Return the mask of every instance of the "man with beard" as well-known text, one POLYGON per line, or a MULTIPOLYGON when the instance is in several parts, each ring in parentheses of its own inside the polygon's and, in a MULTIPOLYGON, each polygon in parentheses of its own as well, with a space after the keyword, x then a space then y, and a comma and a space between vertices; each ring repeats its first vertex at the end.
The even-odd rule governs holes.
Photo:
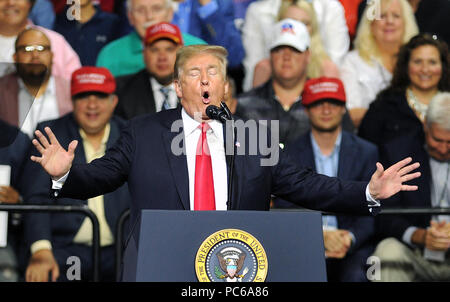
MULTIPOLYGON (((345 106, 346 98, 343 84, 339 79, 322 77, 308 80, 305 84, 302 96, 302 104, 309 119, 311 130, 287 147, 287 153, 298 163, 303 166, 312 168, 315 172, 329 176, 354 181, 368 181, 374 171, 378 156, 378 151, 376 146, 369 142, 361 139, 349 132, 342 130, 342 120, 346 110, 345 106)), ((367 259, 373 251, 374 245, 372 238, 374 231, 374 222, 372 217, 352 216, 341 215, 337 216, 323 215, 323 231, 327 269, 328 281, 355 282, 367 281, 365 267, 367 259)), ((274 207, 294 207, 294 204, 274 199, 274 207)), ((354 200, 353 203, 358 204, 361 200, 354 200)))
POLYGON ((119 103, 116 109, 115 114, 127 119, 143 114, 156 112, 177 107, 178 103, 178 99, 173 84, 173 75, 177 49, 183 46, 183 42, 181 32, 177 26, 166 22, 162 22, 152 26, 147 29, 144 41, 145 46, 143 52, 146 68, 137 73, 127 76, 117 78, 118 85, 117 94, 119 97, 119 103))
POLYGON ((40 30, 33 28, 28 28, 19 34, 15 43, 15 51, 13 58, 15 62, 17 73, 6 75, 0 79, 0 98, 2 101, 0 105, 0 115, 7 123, 20 127, 22 131, 32 137, 37 123, 46 120, 55 119, 73 110, 70 98, 70 87, 68 82, 61 77, 52 75, 52 66, 53 54, 50 41, 46 35, 40 30))

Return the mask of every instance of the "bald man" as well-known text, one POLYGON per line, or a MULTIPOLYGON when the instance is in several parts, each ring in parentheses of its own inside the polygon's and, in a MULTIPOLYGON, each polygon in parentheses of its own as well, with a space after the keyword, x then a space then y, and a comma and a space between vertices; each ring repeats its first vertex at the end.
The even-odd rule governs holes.
POLYGON ((11 124, 19 127, 32 138, 37 123, 46 120, 55 119, 73 110, 70 98, 70 89, 69 82, 61 77, 52 75, 53 61, 54 55, 50 41, 46 34, 38 29, 30 28, 21 32, 18 36, 15 43, 15 52, 13 56, 17 72, 0 78, 0 99, 2 99, 0 106, 0 116, 6 121, 11 124))

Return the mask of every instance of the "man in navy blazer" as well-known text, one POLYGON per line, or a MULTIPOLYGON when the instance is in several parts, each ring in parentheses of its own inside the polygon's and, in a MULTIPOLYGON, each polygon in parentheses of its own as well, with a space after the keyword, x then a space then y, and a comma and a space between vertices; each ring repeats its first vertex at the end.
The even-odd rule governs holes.
MULTIPOLYGON (((72 163, 78 141, 71 141, 67 150, 61 146, 50 128, 45 128, 48 140, 40 131, 36 131, 36 138, 32 142, 42 156, 31 156, 32 160, 39 163, 52 176, 54 193, 62 197, 86 198, 112 191, 127 181, 132 198, 131 213, 132 234, 126 248, 136 248, 139 236, 139 217, 142 209, 161 209, 190 210, 196 208, 196 186, 200 191, 213 188, 201 185, 213 180, 215 210, 268 210, 271 194, 276 195, 309 208, 338 212, 349 212, 367 214, 380 204, 377 200, 386 198, 402 190, 416 190, 417 187, 401 185, 405 181, 421 176, 417 173, 409 173, 418 167, 417 163, 408 165, 412 159, 406 159, 385 170, 379 163, 370 183, 343 181, 314 173, 309 169, 301 168, 280 151, 277 161, 271 161, 272 154, 260 152, 249 153, 249 138, 235 142, 229 139, 226 129, 230 124, 223 126, 219 121, 209 119, 205 109, 211 105, 219 105, 228 90, 226 78, 226 60, 227 52, 223 47, 208 45, 191 45, 178 50, 175 66, 175 88, 182 105, 181 109, 168 110, 132 120, 115 145, 106 152, 105 156, 88 164, 77 165, 72 163), (205 144, 209 145, 213 179, 201 179, 196 172, 196 148, 205 144), (238 149, 235 157, 231 197, 228 201, 228 179, 231 157, 225 150, 230 143, 238 149), (363 200, 359 205, 349 200, 363 200)), ((271 145, 276 147, 272 153, 278 153, 277 143, 271 145)), ((124 262, 137 260, 126 258, 124 262)))
MULTIPOLYGON (((71 141, 75 139, 83 143, 75 152, 74 164, 84 164, 102 155, 105 149, 110 148, 118 139, 127 122, 112 115, 117 102, 117 97, 113 94, 115 87, 114 79, 106 68, 84 67, 74 71, 72 78, 71 91, 74 107, 74 111, 58 119, 39 123, 37 129, 42 130, 46 127, 51 127, 55 132, 63 146, 68 146, 71 141)), ((92 231, 91 223, 87 217, 81 214, 63 213, 32 213, 27 215, 25 222, 25 231, 27 246, 32 254, 25 275, 26 281, 46 281, 50 271, 53 281, 67 281, 66 264, 69 257, 74 256, 79 257, 81 265, 81 280, 86 281, 91 278, 93 265, 91 257, 92 231)), ((115 249, 114 240, 116 236, 117 221, 123 212, 128 209, 131 203, 127 185, 125 184, 102 196, 91 196, 87 198, 49 198, 48 183, 48 176, 37 164, 30 162, 35 166, 28 185, 33 193, 25 202, 33 204, 88 205, 98 218, 100 227, 101 263, 101 280, 106 281, 115 281, 115 249)))
MULTIPOLYGON (((300 166, 312 168, 315 172, 352 181, 369 181, 378 159, 378 150, 375 145, 349 132, 342 130, 342 119, 346 111, 345 106, 346 98, 343 84, 339 79, 322 77, 308 80, 305 84, 302 96, 302 103, 309 118, 311 130, 287 147, 286 151, 300 166)), ((327 215, 323 217, 324 238, 327 260, 327 271, 328 281, 355 282, 367 281, 366 272, 366 261, 373 251, 374 247, 373 239, 374 229, 374 221, 372 217, 338 215, 334 216, 327 215)), ((296 206, 286 201, 274 199, 274 206, 281 208, 296 206)), ((361 201, 353 200, 355 204, 361 201)))

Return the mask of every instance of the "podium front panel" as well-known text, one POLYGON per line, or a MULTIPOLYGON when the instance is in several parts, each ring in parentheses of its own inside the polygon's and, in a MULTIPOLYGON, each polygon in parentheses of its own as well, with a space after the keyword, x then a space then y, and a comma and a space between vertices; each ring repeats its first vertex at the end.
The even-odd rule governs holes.
POLYGON ((140 235, 135 262, 136 281, 177 282, 198 282, 195 269, 195 262, 197 253, 205 240, 213 233, 226 229, 236 229, 244 231, 256 238, 265 250, 267 257, 268 272, 265 281, 269 282, 290 281, 300 282, 305 281, 326 281, 326 273, 321 216, 320 212, 304 211, 281 212, 275 211, 268 212, 258 211, 178 211, 144 210, 141 216, 140 235))

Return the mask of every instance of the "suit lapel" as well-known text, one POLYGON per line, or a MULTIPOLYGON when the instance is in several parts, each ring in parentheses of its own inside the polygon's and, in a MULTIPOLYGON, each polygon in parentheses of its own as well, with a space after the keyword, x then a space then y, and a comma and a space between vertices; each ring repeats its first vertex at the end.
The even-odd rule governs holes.
POLYGON ((184 151, 181 155, 176 155, 173 153, 171 148, 172 142, 179 135, 183 136, 183 148, 185 151, 184 140, 184 133, 182 128, 177 132, 172 132, 170 131, 172 123, 173 122, 178 119, 181 120, 181 107, 174 110, 170 110, 173 115, 173 117, 164 120, 165 125, 169 130, 162 132, 162 138, 164 143, 164 147, 168 160, 168 165, 170 168, 172 173, 179 197, 185 210, 190 210, 189 185, 189 176, 187 166, 187 159, 184 151))
POLYGON ((299 162, 302 166, 309 167, 316 171, 314 156, 311 140, 310 136, 310 132, 307 133, 307 134, 303 136, 297 145, 298 147, 298 152, 295 156, 295 160, 299 162))
POLYGON ((353 163, 354 163, 353 159, 358 158, 356 153, 357 149, 351 140, 349 135, 342 130, 342 137, 341 146, 339 154, 338 172, 337 175, 340 178, 346 179, 350 179, 352 168, 353 163))
MULTIPOLYGON (((245 161, 242 156, 235 154, 234 158, 233 179, 232 179, 231 209, 229 206, 228 209, 235 210, 239 209, 240 198, 241 194, 242 186, 239 186, 239 183, 243 183, 243 180, 245 169, 244 167, 245 161), (240 178, 242 181, 239 181, 240 178)), ((227 143, 229 143, 228 149, 231 149, 231 146, 235 145, 236 142, 232 140, 227 141, 227 135, 231 137, 232 130, 231 123, 226 123, 223 128, 224 145, 226 154, 227 176, 227 187, 228 197, 230 194, 228 191, 230 188, 229 184, 230 178, 231 167, 232 155, 227 152, 227 143)), ((235 152, 238 153, 236 146, 235 152)))
POLYGON ((141 81, 141 85, 137 86, 145 87, 145 91, 146 91, 145 95, 139 97, 142 97, 148 101, 140 102, 145 107, 143 112, 146 113, 152 113, 156 112, 155 98, 151 84, 150 78, 150 74, 144 69, 141 73, 139 80, 141 81))

